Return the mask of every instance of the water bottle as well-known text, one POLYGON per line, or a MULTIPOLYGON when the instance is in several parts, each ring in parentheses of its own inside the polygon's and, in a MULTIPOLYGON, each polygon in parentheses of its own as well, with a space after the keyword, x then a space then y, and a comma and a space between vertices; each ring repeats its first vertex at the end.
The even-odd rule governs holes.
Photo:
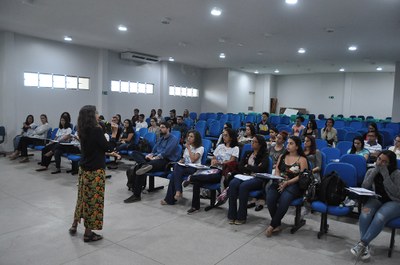
POLYGON ((188 156, 186 156, 185 159, 185 163, 186 165, 190 163, 191 163, 190 157, 188 156))
POLYGON ((223 160, 223 159, 221 155, 217 155, 216 159, 219 164, 222 164, 223 160))

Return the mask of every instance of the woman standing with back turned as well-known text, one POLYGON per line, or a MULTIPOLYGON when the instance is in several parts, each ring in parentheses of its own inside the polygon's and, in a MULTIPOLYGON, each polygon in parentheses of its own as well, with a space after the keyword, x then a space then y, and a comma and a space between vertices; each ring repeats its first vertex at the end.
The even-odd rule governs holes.
POLYGON ((97 112, 95 106, 87 105, 80 109, 78 120, 78 133, 80 140, 82 157, 80 162, 78 195, 73 224, 69 230, 71 235, 76 234, 78 224, 83 217, 84 221, 85 230, 84 237, 84 242, 88 242, 101 240, 102 236, 95 233, 91 230, 101 230, 103 225, 104 194, 105 182, 105 152, 110 152, 110 147, 105 137, 102 129, 97 122, 97 112))

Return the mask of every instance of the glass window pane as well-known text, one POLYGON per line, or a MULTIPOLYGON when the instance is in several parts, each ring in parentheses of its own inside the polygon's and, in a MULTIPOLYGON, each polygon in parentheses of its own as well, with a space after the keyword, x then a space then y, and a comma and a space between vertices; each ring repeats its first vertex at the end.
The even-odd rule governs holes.
POLYGON ((52 74, 39 74, 39 86, 42 87, 49 87, 51 88, 53 84, 52 79, 52 74))
POLYGON ((24 86, 31 86, 38 87, 39 84, 38 73, 24 73, 24 86))
POLYGON ((187 88, 187 94, 186 92, 187 97, 191 97, 194 95, 192 93, 193 89, 191 88, 187 88))
POLYGON ((193 97, 199 97, 198 90, 199 89, 193 89, 193 97))
POLYGON ((78 78, 75 76, 67 76, 66 79, 66 88, 69 89, 77 89, 78 87, 78 78))
POLYGON ((138 92, 141 93, 145 93, 146 91, 146 87, 144 83, 138 83, 138 92))
POLYGON ((116 92, 120 92, 120 81, 111 81, 111 91, 116 92))
POLYGON ((186 87, 182 87, 181 90, 181 96, 187 96, 187 88, 186 87))
POLYGON ((180 96, 181 94, 181 87, 175 87, 175 96, 180 96))
POLYGON ((56 88, 61 88, 65 89, 66 85, 66 80, 64 75, 53 75, 53 87, 56 88))
POLYGON ((154 85, 152 84, 146 84, 146 94, 153 94, 154 92, 154 85))
POLYGON ((138 86, 137 82, 130 82, 130 93, 138 93, 138 86))
POLYGON ((121 81, 121 92, 129 92, 129 82, 125 81, 121 81))
POLYGON ((175 87, 173 86, 169 86, 169 95, 174 96, 175 94, 175 87))
POLYGON ((89 88, 90 82, 90 78, 80 77, 79 78, 79 82, 78 86, 80 87, 77 87, 81 90, 89 90, 90 86, 89 88))

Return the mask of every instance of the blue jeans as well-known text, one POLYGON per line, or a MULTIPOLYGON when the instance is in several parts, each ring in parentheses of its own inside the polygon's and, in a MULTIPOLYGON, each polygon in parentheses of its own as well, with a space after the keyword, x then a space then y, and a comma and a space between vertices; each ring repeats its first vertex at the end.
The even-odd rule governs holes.
POLYGON ((262 189, 263 184, 263 180, 259 178, 255 178, 245 181, 239 179, 235 178, 230 182, 228 193, 229 198, 229 202, 228 219, 233 220, 238 220, 242 221, 247 219, 247 205, 249 193, 254 190, 258 190, 262 189), (237 200, 239 197, 239 207, 237 210, 237 200))
POLYGON ((190 179, 191 183, 193 183, 192 207, 192 208, 199 209, 200 207, 200 189, 203 184, 210 184, 219 183, 221 180, 221 176, 222 178, 221 172, 219 172, 214 174, 200 175, 193 175, 190 179))
POLYGON ((173 172, 172 172, 166 195, 164 200, 169 204, 175 204, 175 200, 174 197, 176 192, 178 191, 182 192, 182 184, 184 177, 192 174, 196 172, 196 169, 191 167, 186 167, 176 164, 175 163, 173 172))
POLYGON ((281 225, 281 221, 288 209, 292 201, 300 196, 300 191, 297 183, 288 186, 281 192, 278 191, 279 183, 275 180, 270 186, 266 194, 266 201, 270 215, 272 219, 270 225, 275 228, 281 225))
POLYGON ((375 198, 370 198, 367 202, 363 207, 360 216, 359 221, 359 225, 361 240, 365 245, 369 245, 369 244, 383 229, 387 222, 395 218, 400 217, 400 202, 391 201, 384 203, 375 198))

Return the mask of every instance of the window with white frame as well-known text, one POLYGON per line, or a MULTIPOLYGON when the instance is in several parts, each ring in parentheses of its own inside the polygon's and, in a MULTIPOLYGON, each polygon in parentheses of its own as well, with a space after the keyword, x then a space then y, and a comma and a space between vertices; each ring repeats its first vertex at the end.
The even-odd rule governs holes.
POLYGON ((175 86, 170 85, 169 88, 169 95, 172 96, 193 97, 199 97, 198 89, 185 87, 175 86))
POLYGON ((130 81, 112 80, 111 83, 111 91, 114 92, 126 93, 147 94, 154 94, 154 84, 150 83, 145 83, 130 81))
POLYGON ((29 87, 36 87, 40 88, 40 87, 56 89, 68 89, 90 90, 90 78, 86 77, 73 76, 58 74, 41 73, 29 72, 24 72, 24 86, 29 87))

